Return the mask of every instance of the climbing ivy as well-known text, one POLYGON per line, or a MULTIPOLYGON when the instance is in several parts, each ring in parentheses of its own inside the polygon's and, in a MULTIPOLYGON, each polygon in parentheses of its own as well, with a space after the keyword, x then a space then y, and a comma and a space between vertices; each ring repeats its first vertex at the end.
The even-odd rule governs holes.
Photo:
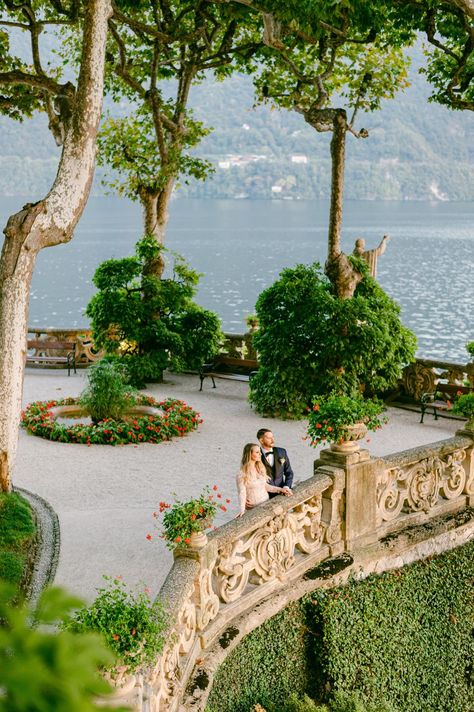
POLYGON ((329 702, 331 708, 335 697, 357 694, 364 708, 392 709, 396 712, 470 712, 474 709, 474 541, 452 551, 379 576, 374 575, 361 582, 353 581, 342 587, 325 591, 319 590, 290 605, 244 639, 218 670, 209 700, 209 708, 225 712, 248 712, 256 702, 269 709, 283 710, 293 692, 302 698, 305 692, 319 702, 329 702))

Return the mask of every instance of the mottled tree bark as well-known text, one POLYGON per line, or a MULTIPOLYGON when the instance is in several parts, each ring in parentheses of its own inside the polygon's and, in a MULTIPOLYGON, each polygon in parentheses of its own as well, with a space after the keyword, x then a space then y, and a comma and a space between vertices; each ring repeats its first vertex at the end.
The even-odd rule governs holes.
POLYGON ((3 491, 11 490, 11 475, 16 455, 23 385, 30 286, 37 253, 42 249, 69 241, 88 199, 95 166, 97 133, 102 107, 104 65, 108 18, 111 13, 110 0, 90 0, 86 3, 81 64, 76 95, 73 99, 72 110, 66 128, 62 153, 55 181, 48 195, 36 204, 27 204, 17 213, 11 216, 4 231, 5 239, 0 259, 0 484, 3 491))
POLYGON ((345 144, 347 129, 346 111, 342 110, 335 110, 333 121, 333 133, 331 143, 331 196, 329 222, 328 247, 328 256, 325 268, 326 273, 334 286, 337 296, 344 299, 351 298, 358 284, 362 279, 362 275, 354 269, 348 258, 341 250, 341 236, 343 205, 345 160, 345 144))
MULTIPOLYGON (((141 202, 143 209, 143 217, 145 234, 153 236, 159 245, 164 246, 166 234, 166 230, 169 218, 169 206, 175 181, 174 178, 170 178, 163 189, 158 193, 152 193, 144 187, 139 193, 141 202)), ((146 264, 144 270, 144 274, 151 275, 161 278, 165 266, 165 262, 161 253, 158 258, 146 264)))

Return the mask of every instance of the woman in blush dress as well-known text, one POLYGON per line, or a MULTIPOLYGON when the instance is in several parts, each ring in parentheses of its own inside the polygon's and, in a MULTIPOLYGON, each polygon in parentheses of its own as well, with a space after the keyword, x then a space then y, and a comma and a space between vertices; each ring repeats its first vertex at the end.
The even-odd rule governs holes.
POLYGON ((243 515, 247 508, 252 508, 257 505, 264 503, 269 499, 269 492, 287 494, 283 488, 268 484, 268 478, 265 467, 261 460, 261 452, 259 444, 249 443, 244 446, 240 471, 237 476, 237 485, 240 507, 239 517, 243 515))

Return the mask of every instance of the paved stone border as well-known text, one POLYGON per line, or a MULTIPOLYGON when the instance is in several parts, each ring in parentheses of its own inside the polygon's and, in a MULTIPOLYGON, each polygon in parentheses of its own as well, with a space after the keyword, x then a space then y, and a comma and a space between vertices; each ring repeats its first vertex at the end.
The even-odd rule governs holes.
POLYGON ((49 503, 41 497, 22 488, 14 487, 14 491, 26 499, 34 511, 38 531, 37 546, 33 563, 33 567, 27 592, 27 597, 34 608, 44 588, 54 580, 59 558, 60 546, 60 528, 58 516, 49 503))

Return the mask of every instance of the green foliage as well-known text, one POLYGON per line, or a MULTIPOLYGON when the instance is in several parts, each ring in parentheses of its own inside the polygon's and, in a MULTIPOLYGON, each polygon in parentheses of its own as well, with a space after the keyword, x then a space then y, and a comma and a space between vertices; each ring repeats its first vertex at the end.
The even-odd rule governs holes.
POLYGON ((426 560, 380 576, 372 576, 363 582, 350 582, 347 586, 331 591, 315 593, 307 611, 313 620, 311 627, 319 632, 314 638, 316 645, 315 655, 324 663, 321 687, 328 683, 334 691, 348 693, 357 690, 363 700, 374 704, 381 698, 386 699, 397 710, 405 712, 468 712, 474 708, 474 682, 472 664, 474 658, 473 617, 474 546, 473 542, 430 560, 426 560))
POLYGON ((115 361, 108 361, 104 359, 91 365, 87 370, 88 385, 79 396, 79 405, 88 412, 94 423, 105 419, 120 420, 127 409, 136 402, 126 383, 126 375, 123 365, 115 361))
POLYGON ((287 708, 304 712, 323 711, 304 698, 304 694, 327 705, 327 712, 437 712, 470 712, 474 707, 474 680, 472 666, 474 655, 473 621, 474 541, 437 557, 420 561, 404 568, 328 590, 319 589, 287 607, 250 634, 231 652, 217 672, 209 699, 209 707, 220 712, 248 712, 257 702, 269 711, 287 712, 287 708), (289 700, 292 693, 301 700, 289 700))
MULTIPOLYGON (((197 533, 211 527, 218 508, 227 512, 227 508, 222 501, 222 496, 218 491, 218 487, 214 484, 212 492, 209 486, 205 487, 199 497, 185 502, 178 500, 172 505, 160 501, 159 508, 160 515, 164 512, 161 532, 161 536, 166 542, 167 547, 172 550, 178 545, 188 547, 191 542, 190 538, 193 533, 197 533)), ((230 503, 230 499, 226 499, 226 504, 230 503)), ((151 540, 151 534, 146 537, 151 540)), ((155 511, 154 516, 159 516, 155 511)))
POLYGON ((79 635, 66 631, 58 633, 54 623, 65 618, 81 602, 66 595, 61 589, 53 588, 44 592, 35 611, 31 611, 27 606, 15 607, 11 605, 13 590, 0 583, 0 618, 5 622, 0 629, 0 712, 85 712, 112 708, 96 703, 97 696, 109 694, 110 688, 97 672, 98 667, 110 664, 112 657, 96 634, 79 635))
POLYGON ((121 579, 104 576, 106 587, 97 589, 98 594, 92 604, 77 611, 63 625, 63 629, 78 633, 100 633, 109 649, 114 655, 116 664, 127 665, 132 672, 154 663, 161 652, 165 642, 165 632, 168 626, 168 617, 162 604, 159 600, 151 601, 146 590, 129 591, 121 579))
POLYGON ((21 424, 30 434, 57 442, 70 443, 115 445, 134 444, 142 442, 159 443, 177 436, 182 437, 187 433, 197 428, 202 421, 197 413, 182 401, 169 399, 159 402, 150 396, 138 395, 134 400, 135 404, 141 406, 150 406, 156 409, 156 413, 143 415, 139 414, 124 416, 124 420, 111 420, 107 418, 96 423, 88 424, 83 423, 69 424, 58 422, 51 411, 52 406, 73 405, 77 402, 71 398, 58 401, 39 401, 29 404, 23 413, 21 424))
POLYGON ((461 415, 467 418, 468 421, 467 426, 470 427, 474 427, 474 393, 467 393, 459 396, 455 401, 453 405, 452 411, 457 414, 461 415))
POLYGON ((33 520, 33 516, 28 502, 17 494, 0 493, 0 580, 6 581, 17 586, 21 583, 29 550, 36 533, 36 528, 33 520))
POLYGON ((293 693, 289 699, 276 707, 272 704, 269 705, 266 712, 394 712, 392 707, 380 700, 375 704, 363 702, 357 694, 336 693, 332 699, 326 704, 320 705, 305 694, 301 699, 293 693))
POLYGON ((163 370, 170 365, 176 369, 193 368, 210 359, 217 353, 222 337, 218 317, 214 314, 197 306, 192 300, 199 280, 199 274, 191 269, 181 256, 175 255, 171 277, 161 279, 149 274, 148 266, 160 258, 164 248, 160 247, 152 236, 146 236, 137 243, 135 257, 106 261, 99 266, 92 281, 99 291, 92 298, 85 311, 91 319, 95 343, 109 354, 119 354, 132 384, 139 387, 148 381, 156 379, 161 380, 163 370))
POLYGON ((217 671, 208 702, 209 708, 221 712, 248 712, 254 704, 259 703, 265 708, 272 703, 279 709, 293 693, 301 697, 311 686, 312 673, 308 660, 308 647, 310 642, 303 607, 298 603, 291 603, 282 611, 243 639, 241 643, 231 652, 217 671))
POLYGON ((466 343, 466 349, 470 356, 474 359, 474 341, 473 341, 466 343))
POLYGON ((310 444, 315 447, 322 442, 337 442, 347 439, 348 433, 348 426, 358 423, 364 423, 368 430, 372 431, 381 427, 388 419, 379 417, 385 407, 382 401, 375 399, 364 399, 360 393, 350 395, 332 394, 328 396, 321 396, 317 398, 308 414, 308 426, 307 433, 310 439, 310 444))
POLYGON ((256 306, 260 327, 253 337, 253 343, 259 354, 260 368, 250 383, 250 399, 260 413, 286 417, 301 417, 315 396, 330 393, 354 393, 364 383, 366 392, 383 392, 395 386, 404 365, 414 359, 416 340, 414 335, 400 323, 400 308, 370 276, 366 275, 350 301, 337 298, 318 264, 308 266, 302 265, 282 271, 279 279, 259 296, 256 306))
MULTIPOLYGON (((183 124, 183 137, 178 149, 167 152, 165 162, 157 149, 155 129, 148 105, 145 105, 135 112, 126 117, 116 119, 110 116, 102 126, 98 140, 99 154, 99 163, 115 170, 114 178, 105 178, 104 183, 116 191, 120 196, 124 195, 133 200, 138 200, 144 187, 152 194, 156 194, 165 189, 168 180, 181 177, 187 184, 189 177, 203 181, 214 169, 209 161, 192 156, 188 151, 210 132, 199 121, 193 120, 191 111, 186 112, 183 124)), ((171 122, 175 105, 171 100, 161 103, 161 109, 171 122)))

